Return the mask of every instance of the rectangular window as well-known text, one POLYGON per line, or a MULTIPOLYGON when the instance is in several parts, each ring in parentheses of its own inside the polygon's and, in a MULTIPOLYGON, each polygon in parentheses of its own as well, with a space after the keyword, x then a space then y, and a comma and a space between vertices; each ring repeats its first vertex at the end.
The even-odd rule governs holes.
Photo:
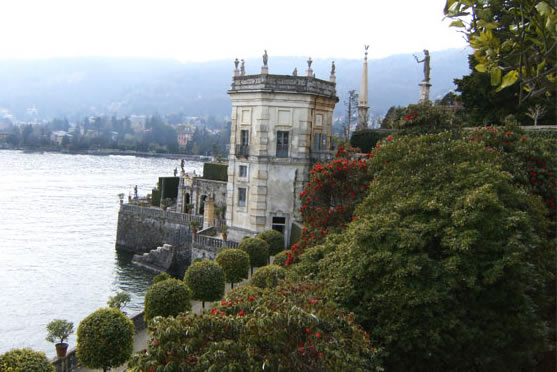
POLYGON ((287 131, 277 131, 277 136, 276 153, 276 157, 288 157, 289 134, 289 132, 287 131))
POLYGON ((241 145, 248 145, 249 143, 249 131, 247 130, 241 130, 241 145))
POLYGON ((238 188, 238 206, 244 207, 245 205, 246 207, 246 197, 247 195, 246 190, 247 192, 246 188, 238 188))
POLYGON ((314 134, 314 143, 313 150, 316 151, 320 151, 321 149, 322 138, 322 134, 321 133, 318 133, 314 134))
POLYGON ((239 177, 243 177, 243 178, 247 177, 247 166, 245 165, 240 165, 239 168, 239 177))
POLYGON ((284 217, 273 217, 272 220, 272 229, 275 230, 276 230, 284 234, 285 226, 286 222, 286 218, 284 217))

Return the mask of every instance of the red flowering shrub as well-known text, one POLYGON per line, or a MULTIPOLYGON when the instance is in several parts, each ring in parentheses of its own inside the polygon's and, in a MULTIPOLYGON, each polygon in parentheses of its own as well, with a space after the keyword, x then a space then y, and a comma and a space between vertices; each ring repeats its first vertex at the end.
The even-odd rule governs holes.
POLYGON ((336 371, 351 370, 374 371, 379 369, 378 352, 371 346, 368 335, 353 321, 353 315, 342 314, 329 300, 324 286, 308 283, 286 283, 271 290, 263 291, 247 287, 242 287, 229 295, 210 310, 198 315, 183 313, 174 318, 156 318, 149 329, 151 341, 147 351, 134 357, 129 366, 131 371, 206 371, 210 370, 225 371, 235 370, 306 371, 336 371))
POLYGON ((387 127, 402 130, 407 133, 432 133, 454 128, 460 127, 461 121, 452 111, 443 106, 434 106, 429 103, 424 103, 420 104, 412 104, 405 108, 400 108, 396 110, 395 117, 389 118, 387 127))
POLYGON ((368 167, 368 160, 371 155, 359 157, 353 148, 344 149, 344 147, 339 147, 334 160, 326 164, 317 163, 310 172, 310 180, 306 185, 303 192, 299 194, 302 204, 300 211, 302 215, 304 226, 301 240, 291 247, 291 255, 286 264, 290 264, 293 258, 301 254, 305 248, 320 243, 328 233, 341 231, 351 222, 354 209, 363 199, 367 194, 372 179, 368 167))

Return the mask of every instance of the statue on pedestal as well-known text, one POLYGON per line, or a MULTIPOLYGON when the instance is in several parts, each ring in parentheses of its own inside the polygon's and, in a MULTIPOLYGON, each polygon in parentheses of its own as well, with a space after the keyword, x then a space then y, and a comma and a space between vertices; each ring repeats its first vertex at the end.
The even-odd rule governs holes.
POLYGON ((430 80, 430 57, 429 52, 426 48, 424 51, 424 59, 420 60, 419 60, 417 56, 415 54, 414 56, 418 64, 419 63, 424 63, 424 80, 422 81, 429 82, 430 80))
POLYGON ((263 60, 263 65, 266 66, 267 66, 268 60, 268 55, 266 50, 264 51, 263 60))

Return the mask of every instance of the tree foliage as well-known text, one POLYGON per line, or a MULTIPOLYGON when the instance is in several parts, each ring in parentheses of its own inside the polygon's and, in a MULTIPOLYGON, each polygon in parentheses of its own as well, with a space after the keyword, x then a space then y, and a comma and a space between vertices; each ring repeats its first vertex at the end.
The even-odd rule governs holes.
POLYGON ((244 251, 249 255, 250 259, 250 264, 253 272, 253 267, 258 267, 265 266, 267 263, 269 255, 269 244, 264 240, 258 238, 254 238, 248 237, 241 241, 238 248, 244 251))
POLYGON ((203 301, 203 306, 205 301, 215 301, 220 299, 223 297, 225 289, 225 275, 222 267, 218 263, 211 261, 199 261, 193 263, 186 271, 184 278, 185 282, 192 291, 192 298, 196 300, 203 301))
POLYGON ((482 144, 451 139, 449 134, 409 137, 392 142, 376 151, 370 161, 375 177, 368 196, 356 211, 355 218, 331 254, 327 254, 319 263, 323 278, 332 277, 337 301, 356 314, 356 318, 371 333, 373 342, 384 347, 388 353, 384 366, 389 370, 518 370, 532 366, 536 354, 546 350, 548 330, 541 313, 547 300, 544 289, 555 277, 548 269, 548 262, 554 262, 547 241, 544 208, 538 199, 514 183, 512 176, 501 169, 503 161, 501 152, 488 149, 482 144))
POLYGON ((489 72, 491 79, 491 83, 498 91, 518 83, 521 86, 519 104, 529 98, 545 94, 554 95, 556 87, 557 61, 557 14, 554 1, 526 0, 447 0, 444 11, 446 16, 454 19, 451 26, 462 29, 474 51, 474 56, 478 63, 475 68, 480 72, 489 72))
POLYGON ((284 267, 276 265, 268 265, 257 270, 251 279, 250 282, 252 285, 263 289, 276 287, 280 281, 285 279, 286 275, 286 271, 284 267))
POLYGON ((267 230, 257 235, 257 238, 264 240, 268 243, 269 247, 269 256, 273 256, 284 250, 284 243, 285 245, 284 235, 280 232, 276 230, 267 230))
POLYGON ((243 279, 247 279, 249 275, 250 263, 249 255, 245 251, 238 249, 224 249, 216 256, 216 261, 223 269, 226 281, 231 283, 232 287, 234 283, 240 282, 243 279))
POLYGON ((330 302, 323 287, 308 282, 282 285, 261 295, 261 290, 248 286, 237 289, 211 310, 196 316, 192 314, 182 314, 175 318, 159 319, 151 328, 151 341, 146 352, 135 357, 131 364, 131 371, 135 372, 153 370, 176 371, 260 371, 374 371, 380 368, 379 353, 370 345, 369 337, 354 321, 352 316, 344 314, 330 302))
POLYGON ((147 322, 157 316, 174 316, 182 312, 191 310, 191 301, 192 295, 191 291, 182 281, 172 278, 156 282, 148 289, 145 296, 144 305, 144 317, 147 322))
POLYGON ((99 309, 81 321, 77 331, 77 358, 83 366, 93 369, 102 369, 106 371, 111 368, 119 366, 126 362, 131 356, 133 350, 134 336, 135 329, 132 321, 121 312, 112 308, 99 309))
POLYGON ((0 355, 0 371, 5 372, 26 372, 30 371, 37 372, 55 372, 55 369, 53 365, 48 359, 44 353, 35 351, 29 348, 23 348, 21 349, 13 349, 0 355))

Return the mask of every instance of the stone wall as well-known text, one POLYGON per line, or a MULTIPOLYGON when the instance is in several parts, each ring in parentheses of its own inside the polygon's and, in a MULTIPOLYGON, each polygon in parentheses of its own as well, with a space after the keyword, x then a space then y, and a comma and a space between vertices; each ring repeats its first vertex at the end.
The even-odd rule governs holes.
POLYGON ((176 256, 175 263, 170 271, 175 274, 180 275, 191 262, 191 242, 192 238, 191 229, 189 224, 193 220, 199 221, 202 226, 204 219, 200 216, 195 216, 179 213, 164 211, 160 209, 122 204, 118 216, 118 222, 116 244, 116 248, 132 252, 138 254, 146 253, 164 244, 170 244, 176 248, 176 256))

